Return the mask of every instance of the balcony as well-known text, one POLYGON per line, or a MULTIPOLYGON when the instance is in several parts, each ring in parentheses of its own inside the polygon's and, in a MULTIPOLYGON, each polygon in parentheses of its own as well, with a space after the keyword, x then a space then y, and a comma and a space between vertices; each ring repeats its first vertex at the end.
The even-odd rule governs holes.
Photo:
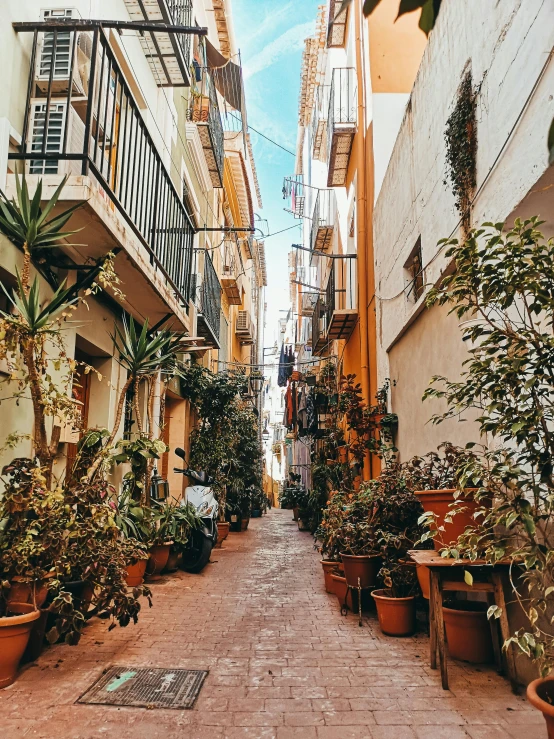
MULTIPOLYGON (((191 35, 157 32, 142 32, 138 37, 153 74, 158 86, 190 86, 191 35)), ((193 26, 193 5, 192 0, 130 0, 124 0, 129 16, 133 21, 155 23, 161 23, 177 26, 193 26)))
POLYGON ((87 246, 64 244, 63 249, 76 263, 102 255, 110 249, 123 249, 124 254, 118 257, 118 268, 125 294, 136 295, 134 304, 124 306, 137 316, 149 315, 152 323, 170 311, 180 313, 190 298, 194 229, 181 198, 159 153, 103 29, 97 24, 86 30, 42 30, 47 24, 35 24, 31 54, 30 75, 20 151, 9 154, 9 158, 24 163, 31 190, 39 178, 44 179, 44 198, 49 197, 64 175, 69 177, 60 200, 85 203, 74 216, 71 225, 86 228, 87 246))
POLYGON ((221 286, 230 305, 240 305, 242 301, 240 288, 238 282, 239 274, 243 271, 239 269, 240 265, 239 247, 234 239, 226 239, 224 242, 223 257, 221 271, 221 286))
POLYGON ((206 68, 195 67, 195 77, 191 84, 191 93, 188 111, 188 117, 191 122, 196 123, 210 175, 213 188, 223 188, 224 144, 224 134, 218 99, 218 95, 215 83, 208 69, 206 68))
POLYGON ((329 109, 329 101, 330 85, 319 85, 316 89, 312 122, 313 158, 322 161, 326 161, 327 125, 327 120, 329 109))
POLYGON ((204 267, 202 280, 198 289, 197 302, 197 324, 196 335, 203 338, 206 346, 220 349, 221 298, 221 286, 211 258, 208 252, 204 252, 204 267))
POLYGON ((332 260, 325 296, 325 315, 324 319, 326 340, 331 341, 349 338, 358 320, 357 298, 356 261, 354 255, 345 258, 332 260))
POLYGON ((336 198, 334 190, 330 189, 328 190, 319 190, 315 202, 312 218, 312 224, 310 244, 312 251, 324 252, 328 250, 332 244, 336 214, 336 198))
POLYGON ((340 13, 342 4, 341 0, 329 0, 329 10, 328 25, 327 44, 327 48, 344 47, 346 39, 346 33, 349 10, 348 8, 344 9, 340 13))
POLYGON ((331 267, 324 295, 318 297, 314 307, 312 318, 312 352, 314 356, 319 356, 334 340, 348 340, 358 320, 356 261, 355 255, 344 255, 331 260, 331 267))
POLYGON ((330 93, 329 110, 327 128, 328 187, 345 186, 347 173, 352 147, 353 140, 357 129, 357 89, 356 70, 352 68, 334 68, 330 93))
POLYGON ((235 333, 241 345, 253 345, 255 342, 255 330, 254 325, 250 317, 249 311, 245 310, 239 310, 237 314, 235 329, 235 333))

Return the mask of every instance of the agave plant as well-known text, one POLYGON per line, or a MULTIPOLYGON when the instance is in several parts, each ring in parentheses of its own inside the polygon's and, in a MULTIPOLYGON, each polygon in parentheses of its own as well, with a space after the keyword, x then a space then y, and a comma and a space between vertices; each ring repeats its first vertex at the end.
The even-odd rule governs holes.
POLYGON ((25 176, 20 180, 17 174, 15 178, 16 184, 17 198, 10 200, 0 191, 0 232, 4 235, 24 252, 24 258, 21 279, 23 290, 27 295, 29 291, 30 263, 35 252, 57 246, 61 240, 75 234, 77 230, 67 231, 63 230, 73 213, 82 206, 81 202, 50 218, 65 184, 67 177, 63 179, 52 197, 43 208, 41 207, 42 191, 42 179, 38 183, 34 194, 31 200, 25 176))

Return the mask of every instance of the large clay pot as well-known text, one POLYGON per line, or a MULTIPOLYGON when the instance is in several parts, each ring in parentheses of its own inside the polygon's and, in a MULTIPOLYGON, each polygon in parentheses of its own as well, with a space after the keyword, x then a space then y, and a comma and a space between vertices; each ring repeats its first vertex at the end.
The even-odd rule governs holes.
POLYGON ((229 533, 230 525, 228 522, 217 522, 217 531, 218 533, 216 547, 221 548, 223 542, 227 537, 229 533))
POLYGON ((248 517, 243 516, 241 519, 241 531, 246 531, 248 527, 250 518, 248 517))
POLYGON ((346 600, 346 607, 352 611, 354 610, 352 602, 352 594, 348 587, 346 578, 340 575, 332 572, 331 577, 333 584, 333 590, 338 600, 340 607, 344 606, 346 600))
POLYGON ((331 593, 335 593, 333 582, 331 576, 333 572, 337 570, 338 563, 334 561, 328 560, 321 560, 321 564, 323 569, 325 588, 326 592, 331 593))
POLYGON ((33 624, 40 616, 40 611, 35 609, 33 605, 25 603, 11 603, 8 607, 8 616, 0 618, 0 688, 4 688, 12 684, 16 677, 19 663, 25 651, 33 624))
POLYGON ((372 595, 375 600, 380 628, 384 634, 392 636, 408 636, 414 633, 416 624, 415 611, 415 596, 396 598, 390 597, 385 595, 385 590, 373 590, 372 595))
POLYGON ((295 506, 292 510, 293 510, 293 519, 294 521, 298 521, 299 512, 299 508, 295 506))
POLYGON ((429 600, 430 594, 430 571, 428 567, 424 565, 418 563, 416 566, 416 572, 418 580, 422 594, 425 599, 429 600))
POLYGON ((536 679, 529 684, 527 688, 527 698, 532 705, 543 713, 546 724, 548 739, 554 739, 554 675, 549 677, 536 679))
POLYGON ((131 587, 139 587, 143 582, 147 564, 147 560, 139 560, 134 564, 128 565, 126 568, 126 575, 125 579, 128 586, 131 587))
POLYGON ((443 612, 449 653, 452 658, 472 663, 488 663, 493 661, 493 648, 489 622, 486 614, 487 604, 475 601, 456 601, 451 607, 443 606, 443 612))
POLYGON ((351 555, 341 553, 341 557, 344 568, 345 577, 349 586, 358 588, 359 584, 363 588, 371 588, 376 586, 377 577, 381 564, 381 559, 379 555, 351 555))
POLYGON ((480 503, 472 497, 473 488, 466 491, 467 495, 458 497, 457 501, 463 504, 465 510, 454 515, 450 523, 444 523, 445 516, 452 511, 450 506, 455 500, 454 496, 457 491, 453 489, 445 489, 443 490, 424 490, 415 492, 422 505, 425 512, 433 512, 437 518, 437 526, 444 527, 444 531, 439 531, 434 540, 435 551, 455 542, 468 526, 475 526, 477 522, 472 516, 485 502, 480 503))
POLYGON ((161 545, 154 545, 149 548, 149 559, 147 563, 146 572, 147 576, 158 576, 166 566, 168 561, 171 545, 168 543, 161 545))

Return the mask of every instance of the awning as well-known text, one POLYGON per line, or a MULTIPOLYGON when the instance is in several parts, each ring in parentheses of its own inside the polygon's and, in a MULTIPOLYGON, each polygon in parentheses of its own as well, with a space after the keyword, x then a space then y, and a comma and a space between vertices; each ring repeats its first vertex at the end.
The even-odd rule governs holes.
POLYGON ((242 114, 245 112, 244 107, 244 95, 242 75, 242 70, 241 66, 225 58, 213 45, 206 37, 205 41, 206 45, 207 61, 210 68, 213 80, 218 91, 228 103, 230 107, 242 114))

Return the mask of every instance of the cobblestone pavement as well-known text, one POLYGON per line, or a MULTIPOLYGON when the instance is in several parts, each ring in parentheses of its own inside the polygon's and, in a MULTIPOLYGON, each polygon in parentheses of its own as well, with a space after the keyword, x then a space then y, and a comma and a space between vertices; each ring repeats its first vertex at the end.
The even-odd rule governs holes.
POLYGON ((490 670, 449 663, 451 691, 442 691, 439 674, 428 667, 428 638, 424 635, 401 640, 382 636, 373 615, 359 628, 355 616, 341 617, 336 598, 325 593, 319 558, 310 535, 297 530, 290 511, 274 510, 262 519, 253 519, 247 533, 230 534, 222 550, 214 550, 211 563, 200 576, 180 572, 153 584, 154 608, 144 611, 137 626, 107 632, 106 622, 92 621, 78 647, 57 646, 47 650, 38 662, 27 667, 14 685, 0 692, 0 739, 27 737, 90 739, 94 737, 188 739, 364 739, 462 739, 545 739, 546 733, 541 714, 529 708, 524 698, 512 696, 507 682, 490 670), (75 704, 76 699, 112 664, 210 670, 194 710, 152 710, 75 704))

